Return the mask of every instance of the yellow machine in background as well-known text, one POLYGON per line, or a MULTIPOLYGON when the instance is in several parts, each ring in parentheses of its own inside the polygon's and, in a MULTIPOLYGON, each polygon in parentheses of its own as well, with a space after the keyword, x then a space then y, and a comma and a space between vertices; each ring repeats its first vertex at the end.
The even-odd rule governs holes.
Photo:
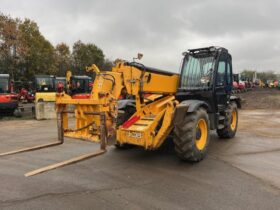
POLYGON ((85 98, 89 98, 89 96, 91 92, 92 78, 86 75, 72 75, 72 73, 71 71, 67 71, 66 74, 66 93, 70 95, 71 95, 72 98, 77 98, 81 99, 85 98))
POLYGON ((54 119, 56 118, 55 105, 56 92, 55 85, 55 77, 51 75, 36 75, 35 78, 35 91, 36 89, 35 96, 35 117, 37 120, 48 119, 54 119))
POLYGON ((55 92, 49 92, 51 93, 45 92, 37 92, 35 95, 35 102, 42 102, 44 101, 55 102, 56 94, 55 92))
POLYGON ((259 87, 264 88, 265 87, 265 83, 261 80, 259 80, 259 87))
POLYGON ((90 94, 90 90, 89 83, 93 81, 90 77, 86 76, 82 76, 72 75, 71 71, 67 71, 66 77, 58 77, 50 75, 36 75, 35 78, 36 91, 35 96, 35 116, 37 120, 48 119, 56 119, 55 103, 56 97, 56 93, 65 91, 71 93, 71 97, 78 97, 82 98, 86 94, 90 94), (73 87, 73 84, 79 84, 79 87, 73 87), (73 96, 75 93, 80 95, 73 96))
POLYGON ((61 89, 61 91, 65 90, 66 86, 66 78, 64 77, 58 77, 51 75, 36 75, 35 78, 35 91, 36 89, 35 98, 35 117, 37 120, 48 119, 56 119, 55 103, 56 97, 56 92, 60 90, 57 89, 61 89))
POLYGON ((55 88, 55 77, 51 75, 36 75, 35 78, 35 87, 36 91, 35 98, 35 102, 55 102, 56 93, 55 88))

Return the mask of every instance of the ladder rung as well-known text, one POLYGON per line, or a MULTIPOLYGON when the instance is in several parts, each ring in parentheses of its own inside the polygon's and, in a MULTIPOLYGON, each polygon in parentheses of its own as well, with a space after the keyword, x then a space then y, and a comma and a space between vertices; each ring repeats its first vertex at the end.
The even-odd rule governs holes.
POLYGON ((146 124, 135 123, 132 125, 141 126, 149 126, 146 124))
POLYGON ((225 126, 223 124, 219 124, 218 127, 218 129, 223 129, 225 126))
POLYGON ((153 121, 154 121, 154 118, 143 118, 140 120, 153 121))
POLYGON ((224 120, 225 118, 225 116, 221 116, 220 114, 219 119, 220 120, 224 120))

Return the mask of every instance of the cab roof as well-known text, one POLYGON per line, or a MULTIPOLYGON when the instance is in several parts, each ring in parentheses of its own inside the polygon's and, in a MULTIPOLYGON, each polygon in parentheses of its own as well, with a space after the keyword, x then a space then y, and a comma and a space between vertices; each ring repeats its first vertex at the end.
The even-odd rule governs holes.
POLYGON ((9 78, 10 77, 9 74, 0 74, 0 77, 5 78, 9 78))
POLYGON ((220 51, 226 51, 224 52, 228 53, 228 50, 226 48, 215 46, 209 46, 211 47, 199 48, 194 49, 190 49, 182 54, 184 55, 184 56, 188 54, 195 55, 199 55, 214 54, 220 51))

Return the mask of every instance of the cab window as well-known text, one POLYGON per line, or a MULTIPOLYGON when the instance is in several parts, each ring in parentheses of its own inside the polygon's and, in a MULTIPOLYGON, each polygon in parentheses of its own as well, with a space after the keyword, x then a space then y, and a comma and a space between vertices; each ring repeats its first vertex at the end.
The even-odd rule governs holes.
POLYGON ((229 63, 227 63, 227 84, 231 84, 232 82, 231 71, 232 73, 231 68, 231 67, 229 63))
POLYGON ((219 86, 224 86, 225 84, 226 66, 226 62, 224 61, 220 61, 218 65, 218 68, 216 80, 216 85, 219 86))

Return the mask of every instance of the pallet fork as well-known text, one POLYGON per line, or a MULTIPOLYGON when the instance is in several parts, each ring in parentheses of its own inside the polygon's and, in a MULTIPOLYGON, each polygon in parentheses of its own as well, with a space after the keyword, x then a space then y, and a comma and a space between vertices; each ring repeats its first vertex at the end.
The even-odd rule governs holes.
MULTIPOLYGON (((67 160, 46 166, 26 173, 24 177, 28 177, 32 176, 52 170, 58 168, 62 167, 82 161, 105 153, 106 151, 107 138, 105 124, 106 119, 105 115, 106 114, 102 112, 100 113, 86 113, 88 114, 95 115, 99 115, 103 126, 101 128, 101 133, 100 150, 95 151, 91 153, 84 154, 67 160)), ((3 153, 0 154, 0 157, 21 153, 33 151, 42 149, 54 146, 61 145, 64 143, 64 136, 63 119, 62 115, 66 113, 72 113, 72 111, 63 111, 57 113, 58 138, 58 141, 47 144, 37 145, 38 146, 28 147, 24 148, 3 153)))

